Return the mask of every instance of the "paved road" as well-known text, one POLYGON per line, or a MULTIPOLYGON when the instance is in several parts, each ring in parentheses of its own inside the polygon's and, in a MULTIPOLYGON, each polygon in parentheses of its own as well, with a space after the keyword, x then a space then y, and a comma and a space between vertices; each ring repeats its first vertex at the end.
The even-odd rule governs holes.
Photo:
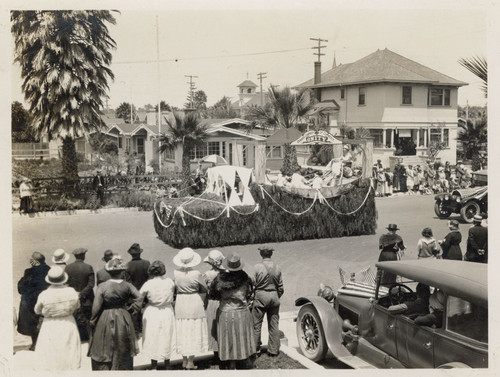
MULTIPOLYGON (((295 309, 294 302, 298 296, 316 294, 320 282, 331 285, 336 288, 340 285, 338 266, 349 272, 357 272, 366 267, 375 263, 378 257, 378 240, 388 223, 396 223, 401 228, 400 232, 408 248, 405 258, 416 258, 415 247, 422 228, 426 226, 431 226, 437 239, 443 238, 447 232, 446 221, 436 218, 433 211, 433 196, 398 196, 387 198, 377 198, 376 204, 378 212, 378 227, 376 235, 275 243, 271 244, 275 249, 275 259, 281 264, 285 286, 285 293, 282 300, 282 311, 291 311, 295 309)), ((34 250, 42 252, 49 260, 54 249, 61 248, 70 251, 78 247, 88 247, 87 262, 94 266, 102 266, 100 259, 105 249, 109 248, 118 253, 128 260, 127 250, 132 243, 138 242, 144 250, 143 257, 151 261, 159 259, 166 263, 167 275, 172 277, 174 266, 171 261, 177 250, 163 243, 157 236, 154 230, 151 212, 126 211, 117 213, 85 214, 66 216, 42 216, 31 218, 13 215, 13 284, 14 302, 16 306, 19 298, 16 289, 17 282, 22 276, 24 269, 28 267, 28 258, 34 250)), ((260 260, 256 245, 220 247, 223 253, 238 252, 249 268, 260 260)), ((468 225, 461 225, 461 231, 465 239, 468 225)), ((209 249, 198 249, 203 258, 208 254, 209 249)), ((201 265, 199 269, 204 270, 207 266, 201 265)))

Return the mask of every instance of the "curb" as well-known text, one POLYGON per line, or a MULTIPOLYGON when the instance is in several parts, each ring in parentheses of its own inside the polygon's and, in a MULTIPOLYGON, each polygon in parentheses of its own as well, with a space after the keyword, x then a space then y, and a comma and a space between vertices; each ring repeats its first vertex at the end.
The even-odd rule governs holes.
MULTIPOLYGON (((20 218, 27 217, 42 217, 65 216, 73 215, 92 214, 117 213, 124 212, 138 212, 140 211, 139 207, 116 207, 114 208, 103 208, 94 210, 88 209, 70 210, 58 211, 36 212, 28 215, 24 214, 19 214, 19 212, 12 212, 12 217, 16 217, 20 218)), ((144 212, 150 212, 148 211, 141 211, 144 212)))
POLYGON ((312 361, 301 354, 294 348, 282 345, 280 347, 280 351, 281 351, 289 357, 295 360, 304 366, 305 368, 310 369, 316 369, 316 370, 320 369, 325 369, 324 367, 312 361))

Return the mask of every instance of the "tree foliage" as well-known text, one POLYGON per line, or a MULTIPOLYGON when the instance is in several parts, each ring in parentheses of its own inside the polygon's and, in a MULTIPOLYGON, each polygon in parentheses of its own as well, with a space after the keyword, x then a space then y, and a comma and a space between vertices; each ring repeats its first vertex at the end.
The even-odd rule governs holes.
POLYGON ((208 125, 204 123, 197 113, 191 112, 185 115, 179 112, 173 112, 174 119, 173 121, 167 120, 167 133, 160 135, 160 152, 163 152, 170 148, 175 149, 177 146, 182 145, 182 160, 183 188, 187 187, 189 183, 191 174, 190 167, 190 152, 194 147, 202 145, 205 141, 208 135, 207 136, 208 125))
POLYGON ((94 130, 99 129, 105 125, 100 112, 107 97, 108 81, 115 77, 109 67, 112 59, 111 50, 117 46, 109 34, 107 24, 115 24, 115 19, 109 11, 100 10, 90 11, 74 10, 72 11, 11 11, 11 30, 14 37, 15 49, 15 62, 21 66, 22 88, 25 99, 30 106, 29 110, 33 117, 32 123, 39 136, 45 135, 51 140, 59 137, 63 138, 63 168, 65 178, 71 180, 77 177, 76 157, 74 138, 94 130))
POLYGON ((469 58, 463 58, 459 59, 458 63, 464 67, 479 78, 482 82, 482 89, 484 93, 485 97, 487 97, 488 86, 487 79, 488 74, 487 63, 486 59, 484 57, 476 56, 469 58))
POLYGON ((126 102, 122 102, 115 111, 115 116, 122 119, 127 123, 131 123, 131 106, 132 108, 132 115, 135 123, 136 120, 137 122, 137 114, 135 106, 130 104, 126 102))
POLYGON ((202 90, 196 90, 198 91, 189 92, 187 97, 187 101, 185 105, 184 105, 186 109, 193 109, 199 111, 203 111, 207 109, 206 103, 207 101, 207 97, 204 91, 202 90))
POLYGON ((487 119, 485 118, 475 120, 468 119, 466 123, 460 122, 459 125, 460 128, 458 133, 457 140, 461 142, 464 158, 469 159, 473 159, 477 156, 479 156, 482 150, 486 150, 487 142, 487 119))
POLYGON ((11 104, 11 122, 12 142, 21 143, 31 142, 35 142, 39 140, 35 135, 35 131, 31 125, 31 117, 29 113, 23 106, 20 102, 16 101, 11 104))
POLYGON ((231 106, 231 101, 229 97, 224 96, 212 106, 208 107, 206 114, 206 118, 219 119, 226 119, 237 118, 240 113, 231 106))

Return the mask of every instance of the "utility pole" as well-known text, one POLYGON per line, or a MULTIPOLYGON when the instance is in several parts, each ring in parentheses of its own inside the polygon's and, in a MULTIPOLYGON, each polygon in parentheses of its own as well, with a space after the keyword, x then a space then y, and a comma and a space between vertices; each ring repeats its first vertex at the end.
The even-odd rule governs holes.
POLYGON ((156 15, 156 25, 157 59, 157 72, 158 94, 158 116, 157 114, 158 122, 158 148, 159 162, 159 174, 161 174, 162 157, 160 152, 161 144, 160 138, 161 136, 161 103, 160 96, 161 98, 160 85, 160 71, 159 48, 159 32, 158 15, 156 15))
POLYGON ((189 84, 190 90, 191 109, 193 109, 193 94, 195 89, 196 89, 194 81, 193 83, 193 78, 198 78, 198 76, 189 75, 185 75, 185 77, 189 77, 190 81, 186 83, 188 83, 189 84))
POLYGON ((262 81, 264 78, 268 78, 265 76, 264 75, 268 73, 265 73, 261 72, 257 74, 258 78, 260 81, 261 102, 261 106, 263 106, 263 96, 262 81))
POLYGON ((328 42, 328 40, 326 40, 318 38, 310 38, 310 40, 316 41, 318 42, 318 46, 314 47, 311 48, 313 49, 317 49, 318 51, 317 53, 313 53, 313 55, 317 55, 318 57, 318 62, 320 62, 320 56, 326 55, 321 53, 321 48, 326 48, 326 46, 321 46, 321 42, 328 42))

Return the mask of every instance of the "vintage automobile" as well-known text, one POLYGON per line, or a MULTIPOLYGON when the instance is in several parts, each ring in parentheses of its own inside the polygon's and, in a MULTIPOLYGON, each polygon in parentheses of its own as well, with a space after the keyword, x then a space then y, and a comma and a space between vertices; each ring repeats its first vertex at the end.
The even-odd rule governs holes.
POLYGON ((322 361, 329 349, 339 361, 353 368, 488 368, 488 311, 487 264, 435 259, 420 259, 383 262, 376 263, 378 269, 376 283, 371 290, 368 285, 354 283, 355 288, 349 289, 349 283, 339 289, 332 303, 319 296, 301 297, 296 300, 296 306, 300 306, 296 327, 299 346, 302 353, 312 361, 322 361), (388 310, 388 306, 410 300, 415 297, 412 287, 418 283, 426 284, 432 289, 440 289, 444 294, 443 324, 439 327, 416 326, 414 316, 394 313, 388 310), (385 272, 398 275, 398 282, 388 287, 380 285, 380 278, 385 272))
POLYGON ((442 193, 435 196, 435 204, 434 208, 436 215, 440 218, 448 218, 451 214, 456 213, 460 214, 462 220, 468 223, 472 223, 474 215, 487 214, 488 190, 487 186, 481 186, 479 187, 460 189, 455 190, 450 193, 442 193))

